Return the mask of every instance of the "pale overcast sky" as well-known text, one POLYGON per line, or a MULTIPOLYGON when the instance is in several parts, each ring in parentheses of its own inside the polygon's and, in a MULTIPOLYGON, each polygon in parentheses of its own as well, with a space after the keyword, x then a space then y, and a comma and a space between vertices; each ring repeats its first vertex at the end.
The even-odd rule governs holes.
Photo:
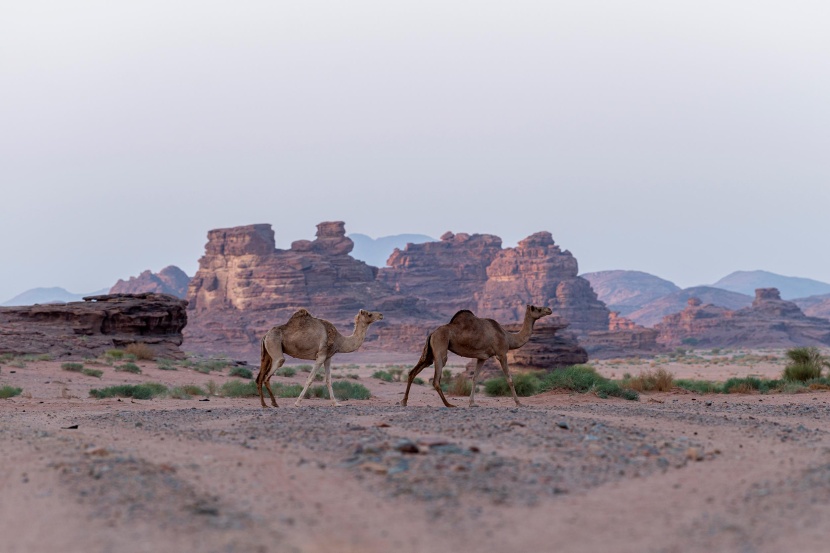
POLYGON ((13 0, 0 4, 0 254, 0 302, 34 286, 62 286, 76 293, 97 290, 143 270, 176 264, 193 275, 210 228, 271 222, 281 245, 312 236, 320 220, 346 220, 347 231, 379 236, 402 233, 485 232, 500 235, 507 245, 543 228, 579 259, 581 271, 638 268, 686 286, 712 282, 734 270, 760 269, 830 281, 830 260, 825 243, 830 228, 830 1, 516 1, 182 1, 100 2, 13 0))

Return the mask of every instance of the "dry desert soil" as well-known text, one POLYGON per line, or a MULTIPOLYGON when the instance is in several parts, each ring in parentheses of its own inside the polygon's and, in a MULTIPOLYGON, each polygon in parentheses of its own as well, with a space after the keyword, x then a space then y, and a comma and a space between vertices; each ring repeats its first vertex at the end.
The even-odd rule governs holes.
MULTIPOLYGON (((234 380, 226 374, 202 374, 185 368, 166 372, 145 361, 140 375, 117 372, 105 365, 100 379, 62 370, 59 362, 41 361, 0 367, 0 384, 23 388, 22 395, 0 401, 0 551, 9 553, 64 552, 468 552, 552 551, 563 552, 818 552, 830 550, 830 405, 830 393, 698 395, 681 391, 642 394, 639 401, 552 392, 527 398, 519 409, 510 399, 479 396, 480 407, 468 408, 464 398, 453 398, 460 408, 444 409, 432 388, 416 385, 408 407, 398 406, 405 384, 371 379, 372 367, 355 368, 374 397, 332 408, 327 400, 311 399, 298 408, 283 398, 278 409, 261 409, 256 398, 160 399, 92 399, 88 390, 123 383, 160 382, 170 386, 234 380)), ((679 365, 673 369, 721 378, 751 370, 742 365, 712 367, 679 365)), ((598 366, 604 374, 636 372, 644 367, 616 362, 598 366)), ((303 373, 282 381, 302 382, 303 373)))

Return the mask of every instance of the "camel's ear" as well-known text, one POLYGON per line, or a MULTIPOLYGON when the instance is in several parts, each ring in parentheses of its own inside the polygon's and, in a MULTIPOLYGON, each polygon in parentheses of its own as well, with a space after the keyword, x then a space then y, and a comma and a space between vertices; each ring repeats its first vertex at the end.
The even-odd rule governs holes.
POLYGON ((362 315, 366 315, 367 313, 368 312, 363 309, 362 309, 358 312, 362 315))

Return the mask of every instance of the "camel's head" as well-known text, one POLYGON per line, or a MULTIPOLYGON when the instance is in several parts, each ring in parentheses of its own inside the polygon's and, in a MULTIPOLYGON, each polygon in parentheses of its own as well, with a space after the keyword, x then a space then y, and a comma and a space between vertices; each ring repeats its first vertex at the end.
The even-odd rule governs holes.
POLYGON ((383 319, 383 314, 379 312, 372 312, 361 309, 355 319, 355 323, 361 322, 367 325, 374 323, 383 319))
POLYGON ((552 310, 550 307, 544 306, 541 307, 528 304, 526 307, 527 311, 534 320, 537 320, 541 318, 552 314, 552 310))

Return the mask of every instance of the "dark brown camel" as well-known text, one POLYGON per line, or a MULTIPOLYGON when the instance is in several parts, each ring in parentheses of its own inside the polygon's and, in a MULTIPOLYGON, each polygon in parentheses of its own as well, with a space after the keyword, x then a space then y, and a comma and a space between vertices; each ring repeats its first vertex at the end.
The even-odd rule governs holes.
POLYGON ((476 382, 481 368, 485 361, 491 357, 497 357, 511 390, 515 403, 520 405, 507 364, 507 351, 522 347, 530 339, 535 321, 552 313, 551 308, 527 305, 523 325, 518 333, 507 332, 496 320, 478 318, 470 310, 463 310, 456 313, 448 324, 439 327, 428 336, 420 361, 409 372, 406 390, 401 406, 406 406, 411 385, 419 372, 434 363, 435 371, 433 386, 446 407, 455 407, 446 400, 440 386, 442 370, 447 360, 448 350, 460 356, 477 360, 470 399, 470 407, 475 405, 476 382))

